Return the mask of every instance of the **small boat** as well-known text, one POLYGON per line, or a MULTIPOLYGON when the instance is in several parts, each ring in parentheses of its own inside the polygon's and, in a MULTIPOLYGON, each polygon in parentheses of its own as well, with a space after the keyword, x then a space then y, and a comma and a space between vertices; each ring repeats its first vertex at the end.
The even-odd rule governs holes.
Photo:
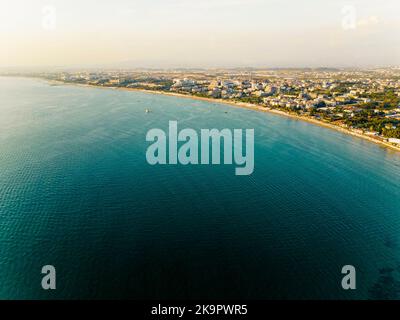
POLYGON ((148 109, 145 110, 146 113, 150 113, 150 110, 148 109))

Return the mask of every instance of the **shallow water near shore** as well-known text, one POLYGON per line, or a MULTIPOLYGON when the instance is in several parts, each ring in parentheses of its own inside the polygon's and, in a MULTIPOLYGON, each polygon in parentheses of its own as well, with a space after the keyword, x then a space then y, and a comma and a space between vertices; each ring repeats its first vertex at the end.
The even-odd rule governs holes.
POLYGON ((400 299, 400 157, 398 153, 363 140, 308 123, 272 114, 230 107, 215 103, 146 93, 58 85, 53 87, 40 79, 0 78, 0 299, 147 298, 366 299, 371 298, 400 299), (148 130, 159 127, 167 132, 169 120, 177 120, 179 128, 255 129, 255 170, 251 176, 235 176, 235 165, 153 166, 147 164, 145 154, 149 143, 144 139, 148 130), (55 265, 57 272, 57 291, 41 290, 41 267, 48 264, 55 265), (357 290, 347 292, 341 288, 342 265, 355 265, 357 272, 357 290))

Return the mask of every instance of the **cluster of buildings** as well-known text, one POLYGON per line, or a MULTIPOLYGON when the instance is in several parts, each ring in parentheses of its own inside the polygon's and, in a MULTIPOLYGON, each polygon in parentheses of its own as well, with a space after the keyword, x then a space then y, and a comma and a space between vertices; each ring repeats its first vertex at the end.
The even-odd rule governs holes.
MULTIPOLYGON (((232 80, 228 79, 207 81, 203 80, 197 81, 194 79, 182 78, 184 79, 174 79, 170 91, 194 94, 200 94, 215 98, 236 100, 237 99, 251 98, 247 100, 270 107, 283 108, 295 110, 309 110, 313 109, 326 110, 337 110, 339 106, 346 112, 351 114, 361 110, 358 106, 361 106, 375 102, 371 97, 375 94, 384 94, 388 89, 392 89, 394 93, 398 96, 400 102, 400 81, 385 80, 357 79, 348 79, 344 81, 335 78, 321 80, 319 79, 306 80, 288 79, 272 79, 260 81, 256 80, 232 80)), ((400 119, 400 103, 395 106, 390 106, 386 109, 375 109, 375 112, 384 112, 385 116, 400 119)))

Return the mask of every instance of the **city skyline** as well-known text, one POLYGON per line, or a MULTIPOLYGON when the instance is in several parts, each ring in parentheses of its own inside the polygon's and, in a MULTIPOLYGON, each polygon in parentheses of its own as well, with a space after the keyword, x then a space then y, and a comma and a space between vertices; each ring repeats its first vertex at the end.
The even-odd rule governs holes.
POLYGON ((7 49, 0 52, 0 67, 33 68, 37 67, 166 68, 263 67, 273 68, 316 67, 368 67, 400 65, 400 42, 398 38, 400 5, 394 0, 379 2, 375 0, 361 1, 323 1, 309 0, 299 3, 295 1, 230 0, 208 1, 178 0, 132 1, 120 0, 113 3, 89 0, 82 3, 76 1, 64 2, 57 0, 50 1, 36 0, 28 2, 20 0, 14 1, 5 0, 0 15, 0 41, 7 49))

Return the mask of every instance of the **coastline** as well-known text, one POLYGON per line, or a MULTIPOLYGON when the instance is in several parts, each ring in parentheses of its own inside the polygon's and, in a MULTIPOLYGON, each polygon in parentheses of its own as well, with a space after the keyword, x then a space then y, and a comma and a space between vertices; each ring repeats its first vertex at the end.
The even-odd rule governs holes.
POLYGON ((167 92, 154 90, 120 87, 108 87, 86 84, 71 83, 55 80, 47 80, 48 82, 60 84, 103 89, 107 89, 127 91, 132 91, 169 96, 211 102, 256 111, 270 113, 310 123, 344 133, 376 144, 382 147, 391 149, 400 153, 400 146, 396 146, 388 142, 373 138, 372 136, 355 132, 349 129, 305 116, 293 114, 283 111, 248 103, 231 101, 205 97, 200 97, 192 95, 173 92, 167 92))

